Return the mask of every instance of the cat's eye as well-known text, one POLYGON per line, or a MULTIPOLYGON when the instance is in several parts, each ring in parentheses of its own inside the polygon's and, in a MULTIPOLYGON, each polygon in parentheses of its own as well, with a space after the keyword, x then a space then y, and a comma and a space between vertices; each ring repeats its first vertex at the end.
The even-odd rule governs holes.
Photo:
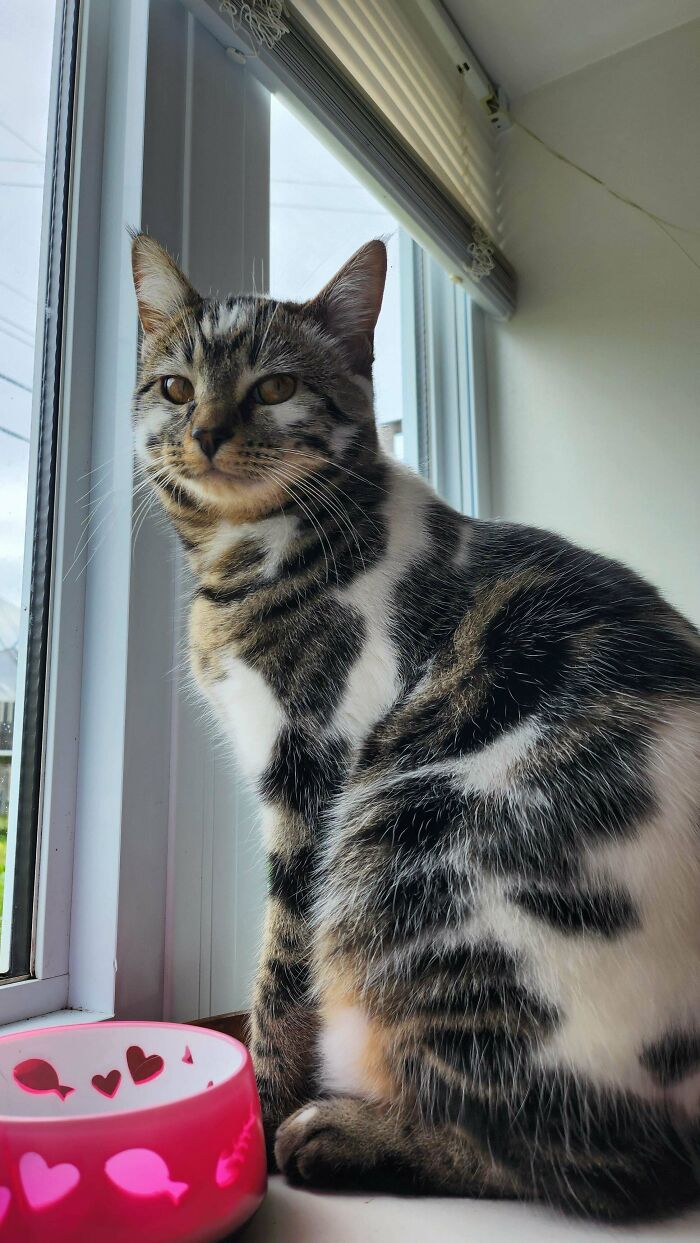
POLYGON ((269 405, 284 402, 290 399, 296 391, 297 383, 293 376, 282 374, 278 374, 263 379, 256 385, 253 391, 256 400, 263 404, 269 405))
POLYGON ((194 399, 194 389, 192 383, 186 378, 182 376, 169 376, 162 379, 161 384, 163 394, 168 400, 174 404, 180 405, 188 403, 194 399))

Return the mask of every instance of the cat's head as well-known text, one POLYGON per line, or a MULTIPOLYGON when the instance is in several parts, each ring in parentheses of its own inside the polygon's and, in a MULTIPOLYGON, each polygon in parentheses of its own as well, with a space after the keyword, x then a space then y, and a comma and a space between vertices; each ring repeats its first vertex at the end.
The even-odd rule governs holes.
POLYGON ((191 501, 237 521, 252 521, 285 503, 312 476, 363 452, 377 452, 371 381, 374 331, 382 300, 386 270, 386 250, 382 241, 372 241, 357 252, 315 298, 303 303, 281 302, 260 296, 233 296, 220 300, 200 296, 165 251, 144 233, 133 238, 133 268, 143 339, 135 408, 137 454, 148 473, 172 489, 184 489, 191 501))

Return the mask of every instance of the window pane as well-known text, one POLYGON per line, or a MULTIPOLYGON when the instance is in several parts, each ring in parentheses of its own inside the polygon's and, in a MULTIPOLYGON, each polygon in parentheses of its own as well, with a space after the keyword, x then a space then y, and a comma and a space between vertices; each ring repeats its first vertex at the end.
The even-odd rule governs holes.
POLYGON ((375 337, 375 406, 382 444, 399 458, 403 458, 404 369, 406 362, 401 331, 402 264, 401 229, 394 217, 302 123, 273 96, 271 102, 270 293, 276 297, 303 300, 316 294, 357 248, 373 238, 382 237, 387 244, 389 264, 385 295, 375 337))
POLYGON ((24 688, 18 684, 22 642, 22 618, 27 616, 29 596, 25 550, 33 393, 37 372, 36 353, 43 349, 43 316, 37 321, 38 289, 44 287, 40 266, 45 179, 49 185, 53 163, 53 143, 47 153, 47 135, 51 105, 51 70, 57 0, 4 0, 0 30, 0 54, 4 68, 0 80, 0 908, 2 912, 2 935, 0 939, 0 972, 7 972, 10 961, 10 919, 14 864, 18 856, 16 826, 20 741, 17 727, 24 688))

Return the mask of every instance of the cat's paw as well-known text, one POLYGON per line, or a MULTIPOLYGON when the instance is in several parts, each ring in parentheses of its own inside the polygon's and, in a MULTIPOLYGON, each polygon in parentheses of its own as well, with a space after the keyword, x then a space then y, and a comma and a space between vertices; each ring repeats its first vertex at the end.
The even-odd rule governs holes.
POLYGON ((358 1126, 357 1114, 363 1110, 365 1103, 346 1098, 313 1101, 294 1113, 278 1128, 275 1145, 275 1155, 278 1167, 293 1185, 312 1185, 322 1187, 346 1187, 362 1184, 362 1168, 372 1164, 371 1144, 363 1153, 358 1141, 362 1131, 358 1126))

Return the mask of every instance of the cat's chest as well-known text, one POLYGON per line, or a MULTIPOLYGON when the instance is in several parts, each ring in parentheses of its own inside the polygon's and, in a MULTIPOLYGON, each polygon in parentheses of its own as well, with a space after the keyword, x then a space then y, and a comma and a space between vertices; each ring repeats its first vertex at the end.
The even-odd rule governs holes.
POLYGON ((285 723, 285 712, 262 674, 241 658, 228 654, 220 658, 220 673, 216 680, 204 685, 204 690, 224 730, 230 739, 241 767, 247 776, 257 779, 267 766, 273 746, 285 723))
MULTIPOLYGON (((394 650, 383 629, 378 626, 373 634, 365 636, 333 699, 333 708, 322 721, 297 716, 293 704, 275 693, 265 672, 232 652, 219 652, 216 677, 200 679, 204 692, 231 742, 244 773, 254 779, 261 775, 269 762, 276 741, 290 725, 302 730, 312 744, 326 737, 343 738, 353 749, 360 745, 396 697, 397 664, 394 650)), ((310 681, 308 701, 313 703, 313 688, 310 681)))

